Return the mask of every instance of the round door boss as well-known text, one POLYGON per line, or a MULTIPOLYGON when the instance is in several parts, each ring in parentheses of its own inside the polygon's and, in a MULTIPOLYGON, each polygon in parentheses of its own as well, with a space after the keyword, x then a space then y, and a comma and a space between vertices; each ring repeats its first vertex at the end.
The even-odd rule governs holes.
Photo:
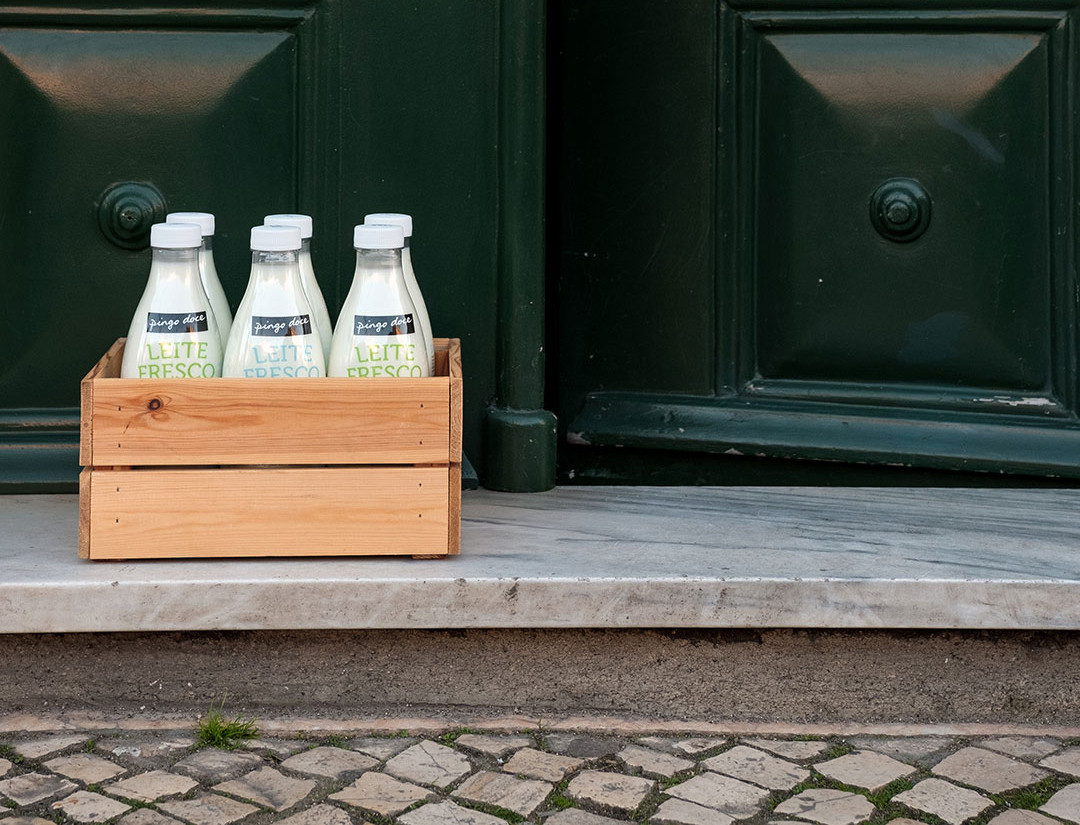
POLYGON ((99 226, 104 236, 113 244, 125 249, 141 249, 148 246, 150 229, 153 224, 164 221, 167 209, 164 195, 151 183, 128 181, 112 185, 101 195, 98 208, 99 226))
POLYGON ((870 220, 879 234, 886 239, 896 242, 910 242, 921 236, 929 226, 931 215, 931 199, 929 193, 917 180, 910 178, 892 178, 881 184, 871 195, 869 206, 870 220))

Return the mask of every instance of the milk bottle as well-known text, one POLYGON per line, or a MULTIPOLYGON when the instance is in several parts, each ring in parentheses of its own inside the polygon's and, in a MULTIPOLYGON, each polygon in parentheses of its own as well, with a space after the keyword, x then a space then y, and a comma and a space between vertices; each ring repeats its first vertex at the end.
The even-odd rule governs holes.
POLYGON ((208 378, 220 376, 222 367, 222 344, 215 317, 202 284, 199 267, 199 252, 202 241, 201 229, 197 224, 159 223, 151 227, 152 260, 147 284, 128 331, 121 367, 121 378, 208 378))
POLYGON ((353 282, 338 319, 331 348, 329 374, 333 377, 423 377, 431 374, 431 357, 416 322, 416 313, 406 285, 402 266, 403 228, 396 225, 361 225, 354 228, 354 244, 357 254, 353 282))
POLYGON ((410 215, 398 213, 373 213, 365 216, 365 224, 398 225, 402 227, 405 239, 402 255, 402 261, 405 283, 416 312, 417 327, 425 342, 429 356, 429 372, 434 375, 434 352, 433 335, 428 311, 413 268, 411 253, 411 239, 413 232, 413 222, 410 215))
POLYGON ((251 229, 252 266, 248 285, 234 320, 225 353, 223 373, 225 377, 278 378, 320 377, 326 374, 322 344, 313 322, 311 309, 301 284, 298 259, 302 243, 300 230, 293 226, 258 226, 251 229))
POLYGON ((314 324, 318 332, 324 350, 324 358, 328 360, 332 336, 332 327, 329 312, 314 272, 310 251, 313 226, 312 218, 308 215, 294 214, 276 214, 264 216, 264 225, 277 225, 294 226, 300 229, 302 242, 299 257, 299 266, 301 283, 311 309, 314 324))
POLYGON ((200 225, 202 236, 199 260, 200 271, 203 287, 207 294, 216 320, 224 347, 230 331, 232 317, 228 301, 217 272, 213 252, 213 236, 215 232, 215 218, 213 214, 201 212, 173 212, 166 216, 166 223, 192 223, 200 225))

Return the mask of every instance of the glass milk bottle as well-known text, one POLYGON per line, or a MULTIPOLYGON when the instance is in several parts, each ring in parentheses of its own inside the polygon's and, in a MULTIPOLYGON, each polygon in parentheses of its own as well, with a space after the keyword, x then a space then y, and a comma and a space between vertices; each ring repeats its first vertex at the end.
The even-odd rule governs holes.
POLYGON ((399 213, 373 213, 365 216, 365 224, 397 225, 402 227, 405 239, 402 256, 402 261, 405 283, 416 312, 417 327, 425 342, 429 356, 429 373, 434 375, 434 352, 433 335, 428 311, 413 268, 411 253, 411 238, 413 231, 413 222, 410 215, 399 213))
POLYGON ((207 296, 201 282, 198 257, 202 241, 201 230, 197 224, 161 223, 151 226, 152 259, 148 281, 128 331, 121 367, 121 378, 211 378, 221 375, 222 349, 220 334, 207 296))
POLYGON ((201 212, 173 212, 166 216, 166 223, 192 223, 200 226, 202 237, 199 258, 200 272, 204 289, 208 296, 221 335, 223 348, 227 340, 231 327, 232 317, 228 301, 217 272, 213 254, 213 236, 215 232, 215 218, 213 214, 201 212))
POLYGON ((314 272, 310 251, 313 226, 312 218, 308 215, 292 214, 275 214, 264 217, 264 225, 277 225, 294 226, 300 229, 302 242, 299 258, 300 277, 302 286, 312 311, 313 321, 319 335, 323 348, 324 357, 328 362, 332 336, 332 326, 329 312, 314 272))
POLYGON ((276 378, 320 377, 326 374, 323 349, 311 317, 311 309, 301 284, 298 259, 301 246, 301 230, 291 226, 258 226, 251 229, 252 266, 248 285, 235 317, 225 353, 223 373, 225 377, 276 378))
POLYGON ((354 278, 337 323, 331 349, 329 376, 336 377, 423 377, 431 374, 428 350, 416 324, 414 307, 406 287, 402 265, 403 231, 400 226, 378 225, 362 225, 354 227, 354 246, 357 252, 354 278))

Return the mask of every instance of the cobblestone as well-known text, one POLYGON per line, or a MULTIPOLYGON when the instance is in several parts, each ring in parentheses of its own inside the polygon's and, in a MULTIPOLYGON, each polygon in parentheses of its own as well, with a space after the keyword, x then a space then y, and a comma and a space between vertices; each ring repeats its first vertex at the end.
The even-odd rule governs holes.
POLYGON ((940 779, 930 778, 919 783, 912 788, 893 797, 893 801, 899 802, 917 810, 935 815, 951 825, 957 825, 977 815, 992 806, 992 802, 976 792, 966 788, 962 788, 940 779))
POLYGON ((979 743, 981 747, 1000 752, 1017 758, 1035 761, 1047 756, 1060 748, 1061 744, 1057 740, 1045 738, 1009 736, 986 740, 979 743))
POLYGON ((1058 818, 1074 823, 1080 823, 1080 782, 1066 786, 1053 795, 1039 810, 1058 818))
POLYGON ((339 808, 326 804, 320 804, 280 821, 280 825, 351 825, 352 820, 346 812, 339 808))
POLYGON ((63 778, 39 773, 28 773, 0 781, 0 795, 8 798, 21 807, 77 790, 77 785, 63 778))
POLYGON ((634 745, 625 748, 616 755, 621 762, 630 768, 639 770, 646 775, 656 777, 669 778, 679 773, 692 769, 695 763, 688 759, 678 757, 634 745))
POLYGON ((97 823, 104 822, 117 817, 129 810, 131 806, 90 791, 80 790, 61 800, 52 804, 52 809, 61 811, 72 820, 82 823, 97 823))
POLYGON ((528 825, 625 825, 629 819, 652 825, 729 825, 745 819, 763 825, 859 825, 868 821, 910 825, 927 813, 951 825, 963 825, 975 817, 987 825, 1080 825, 1080 745, 1068 735, 1009 735, 825 736, 817 740, 786 738, 782 735, 710 736, 649 732, 639 725, 622 734, 509 729, 458 734, 429 725, 406 735, 276 736, 250 742, 237 751, 196 750, 190 736, 180 731, 113 733, 100 737, 84 731, 0 734, 5 756, 0 763, 0 825, 372 825, 506 825, 505 815, 528 825), (994 794, 1025 786, 1052 775, 1058 791, 1037 811, 1010 807, 994 794), (917 784, 892 798, 888 809, 877 811, 865 795, 831 787, 836 783, 874 791, 903 776, 917 784))
POLYGON ((650 821, 659 825, 729 825, 736 820, 716 810, 699 805, 695 803, 675 798, 663 802, 650 821))
POLYGON ((1080 777, 1080 747, 1072 747, 1060 753, 1042 760, 1039 764, 1044 767, 1074 776, 1080 777))
POLYGON ((703 766, 709 770, 720 773, 773 790, 786 790, 810 778, 810 771, 802 767, 750 747, 739 745, 729 750, 704 761, 703 766))
POLYGON ((400 821, 406 825, 505 825, 505 820, 489 814, 465 808, 450 801, 446 801, 441 803, 425 805, 400 817, 400 821))
POLYGON ((456 744, 474 751, 497 757, 502 757, 510 753, 532 745, 533 739, 523 736, 501 736, 466 734, 461 736, 456 740, 456 744))
POLYGON ((916 769, 883 754, 868 750, 855 752, 815 765, 815 769, 823 775, 849 786, 876 791, 898 779, 915 773, 916 769))
POLYGON ((856 736, 848 739, 848 744, 855 749, 866 749, 885 754, 906 763, 928 767, 939 760, 939 754, 946 750, 952 742, 951 738, 939 736, 888 737, 880 736, 856 736))
POLYGON ((408 783, 400 781, 381 773, 370 772, 364 774, 353 783, 337 793, 330 796, 331 799, 344 802, 349 805, 384 816, 392 816, 402 812, 418 802, 436 798, 436 795, 427 789, 408 783))
POLYGON ((666 793, 673 797, 696 803, 700 805, 720 811, 735 819, 743 819, 752 817, 769 795, 768 791, 753 785, 715 773, 704 773, 667 789, 666 793))
POLYGON ((531 778, 555 782, 559 782, 569 773, 576 770, 584 764, 583 760, 556 754, 551 754, 526 747, 514 755, 504 766, 503 770, 509 773, 520 774, 531 778))
POLYGON ((324 746, 299 753, 283 761, 280 766, 286 769, 305 774, 330 778, 338 778, 350 773, 358 773, 377 766, 379 761, 362 753, 336 747, 324 746))
POLYGON ((539 808, 554 788, 552 784, 535 780, 519 779, 504 773, 482 771, 468 778, 453 795, 469 801, 497 806, 525 817, 529 816, 539 808))
POLYGON ((79 735, 55 736, 30 740, 16 745, 15 750, 21 757, 32 759, 40 759, 46 757, 75 746, 81 746, 87 741, 87 737, 79 735))
POLYGON ((828 788, 818 788, 807 790, 785 801, 776 807, 776 813, 793 816, 825 825, 855 825, 870 818, 876 809, 864 796, 844 791, 828 788))
POLYGON ((238 776, 262 764, 261 757, 253 753, 224 751, 213 749, 205 749, 189 755, 174 765, 173 770, 208 784, 218 783, 238 776))
POLYGON ((445 788, 457 781, 471 771, 471 764, 467 758, 451 748, 429 740, 424 740, 402 752, 388 761, 385 768, 388 773, 411 782, 445 788))
POLYGON ((215 785, 214 790, 249 800, 279 812, 294 806, 307 796, 315 787, 315 781, 291 778, 270 767, 263 767, 237 779, 215 785))
POLYGON ((654 787, 656 783, 643 778, 602 771, 589 770, 581 773, 571 781, 567 787, 567 794, 580 801, 626 813, 632 813, 641 804, 654 787))
POLYGON ((68 756, 58 757, 46 762, 45 767, 58 774, 85 784, 101 783, 125 773, 125 769, 108 760, 93 754, 79 753, 68 756))
POLYGON ((757 739, 747 739, 746 744, 756 748, 768 751, 786 759, 799 760, 806 760, 814 758, 828 749, 828 743, 819 741, 800 741, 757 739))
POLYGON ((125 815, 118 820, 118 825, 180 825, 179 820, 165 815, 159 812, 149 808, 141 808, 125 815))
POLYGON ((112 795, 143 802, 152 802, 170 796, 180 795, 197 786, 198 782, 190 778, 158 770, 134 776, 106 786, 105 791, 112 795))
POLYGON ((1048 776, 1047 772, 1009 757, 977 747, 967 747, 953 754, 934 766, 933 773, 993 793, 997 793, 1023 787, 1034 783, 1048 776))
POLYGON ((162 803, 161 809, 195 825, 228 825, 258 811, 258 807, 217 794, 205 794, 195 798, 162 803))

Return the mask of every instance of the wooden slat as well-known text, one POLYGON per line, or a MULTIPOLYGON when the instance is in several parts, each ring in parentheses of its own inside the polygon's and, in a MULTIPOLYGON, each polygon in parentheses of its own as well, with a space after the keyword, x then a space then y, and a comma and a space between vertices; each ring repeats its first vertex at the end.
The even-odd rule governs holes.
POLYGON ((78 535, 78 558, 90 559, 90 531, 92 522, 91 501, 91 487, 92 469, 86 468, 79 473, 79 512, 78 535))
POLYGON ((88 541, 91 559, 359 555, 445 554, 447 546, 449 493, 447 467, 338 467, 332 468, 191 469, 114 471, 93 469, 89 498, 92 515, 88 541))
POLYGON ((381 464, 446 462, 449 454, 449 378, 363 380, 327 378, 302 380, 210 379, 113 380, 95 382, 93 393, 93 464, 100 465, 313 464, 381 464))
POLYGON ((449 522, 448 555, 460 555, 461 543, 461 465, 456 463, 449 466, 449 522))
MULTIPOLYGON (((99 379, 92 370, 84 389, 83 427, 92 414, 91 435, 84 437, 81 452, 84 466, 184 466, 269 464, 396 464, 441 463, 460 459, 460 386, 453 388, 454 378, 447 375, 420 379, 194 379, 99 379), (451 402, 456 400, 458 425, 454 426, 451 402)), ((455 340, 439 339, 445 371, 455 370, 460 385, 460 352, 453 358, 455 340)))
POLYGON ((460 462, 462 454, 463 420, 463 378, 460 345, 459 339, 449 339, 449 359, 448 368, 450 380, 450 416, 449 427, 450 431, 449 458, 450 462, 460 462))
POLYGON ((92 414, 93 406, 93 391, 96 384, 95 379, 103 377, 119 377, 125 340, 121 338, 114 343, 81 381, 80 388, 81 403, 80 408, 80 465, 89 466, 93 464, 92 438, 93 424, 92 414))

